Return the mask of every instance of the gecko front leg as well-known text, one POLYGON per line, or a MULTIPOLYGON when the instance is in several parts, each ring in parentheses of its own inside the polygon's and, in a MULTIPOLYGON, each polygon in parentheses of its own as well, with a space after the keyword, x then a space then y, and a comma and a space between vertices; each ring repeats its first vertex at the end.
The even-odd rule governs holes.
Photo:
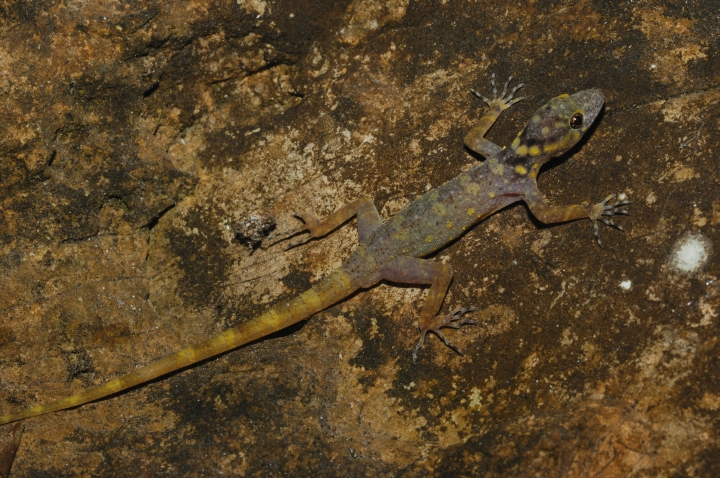
POLYGON ((542 222, 547 224, 571 221, 584 218, 589 218, 593 223, 595 237, 599 246, 603 247, 599 235, 598 220, 621 231, 625 232, 622 227, 606 217, 613 216, 618 214, 625 215, 630 215, 630 212, 624 207, 633 203, 630 201, 617 201, 609 205, 608 202, 616 197, 616 194, 611 194, 602 201, 592 206, 583 205, 553 206, 547 203, 536 187, 528 190, 524 193, 523 198, 533 215, 542 222))
POLYGON ((497 97, 497 89, 495 83, 495 76, 493 72, 491 77, 491 81, 493 92, 493 99, 489 99, 472 89, 471 92, 486 103, 490 109, 482 116, 476 125, 464 138, 465 145, 472 150, 488 158, 497 154, 503 149, 484 137, 495 122, 499 116, 501 112, 523 99, 523 97, 512 99, 517 90, 523 87, 523 83, 516 85, 508 94, 507 89, 513 77, 509 77, 505 84, 501 96, 497 97))

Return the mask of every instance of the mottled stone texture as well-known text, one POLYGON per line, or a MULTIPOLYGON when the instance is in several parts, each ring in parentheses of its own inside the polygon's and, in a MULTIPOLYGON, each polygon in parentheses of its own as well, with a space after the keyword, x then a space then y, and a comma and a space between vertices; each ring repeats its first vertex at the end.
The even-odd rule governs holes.
MULTIPOLYGON (((626 235, 604 227, 602 250, 594 242, 589 221, 544 228, 519 204, 489 218, 434 258, 454 265, 456 274, 443 310, 474 304, 481 325, 447 333, 467 356, 457 356, 433 336, 411 364, 421 289, 381 285, 322 313, 301 326, 98 403, 27 421, 13 476, 441 476, 720 476, 720 260, 720 82, 717 1, 462 2, 237 0, 171 1, 5 0, 0 9, 0 414, 56 399, 104 381, 250 318, 276 301, 291 297, 340 264, 357 242, 353 225, 293 250, 250 250, 233 239, 236 223, 256 213, 274 216, 281 233, 297 224, 289 213, 313 207, 322 215, 363 194, 372 195, 384 218, 479 160, 463 148, 462 138, 484 110, 470 86, 488 95, 491 72, 525 81, 524 100, 503 114, 489 138, 506 146, 537 107, 559 93, 599 86, 608 100, 603 118, 574 155, 545 169, 539 187, 553 203, 595 202, 616 191, 634 199, 626 235), (677 269, 674 256, 691 234, 707 261, 690 271, 677 269)), ((1 429, 0 445, 10 437, 10 426, 1 429)))

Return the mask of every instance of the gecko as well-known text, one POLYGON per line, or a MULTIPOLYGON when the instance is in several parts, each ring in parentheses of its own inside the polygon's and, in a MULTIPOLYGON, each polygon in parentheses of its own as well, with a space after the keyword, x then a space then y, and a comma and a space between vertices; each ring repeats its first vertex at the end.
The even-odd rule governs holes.
POLYGON ((537 186, 536 178, 542 166, 550 159, 568 152, 583 136, 598 117, 604 105, 604 95, 596 88, 555 97, 537 110, 509 147, 502 148, 484 137, 502 112, 524 98, 514 96, 522 82, 507 92, 512 76, 505 83, 502 93, 498 97, 494 74, 491 78, 493 98, 489 99, 471 89, 489 108, 464 138, 465 146, 487 158, 442 185, 427 192, 384 223, 370 197, 362 197, 342 207, 322 220, 313 213, 293 213, 302 223, 279 239, 288 240, 286 250, 326 235, 356 216, 359 243, 348 259, 337 269, 294 298, 280 302, 261 315, 199 343, 157 360, 134 371, 77 394, 50 403, 0 417, 0 425, 77 406, 104 398, 252 342, 303 320, 347 298, 356 291, 372 287, 382 280, 397 283, 430 286, 419 316, 420 338, 412 353, 414 363, 429 331, 433 332, 450 348, 462 354, 439 329, 478 323, 464 317, 473 307, 461 307, 446 314, 438 314, 453 276, 451 265, 423 258, 451 242, 487 216, 517 201, 524 201, 533 215, 543 223, 556 223, 588 218, 593 222, 595 238, 600 246, 598 221, 623 231, 622 227, 609 218, 617 214, 630 214, 626 208, 632 202, 619 200, 614 193, 595 205, 552 206, 544 199, 537 186))

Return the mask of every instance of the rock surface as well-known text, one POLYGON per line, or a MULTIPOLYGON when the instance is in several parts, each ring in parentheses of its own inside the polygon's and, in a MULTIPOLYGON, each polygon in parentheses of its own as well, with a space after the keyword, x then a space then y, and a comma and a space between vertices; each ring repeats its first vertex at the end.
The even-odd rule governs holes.
POLYGON ((595 130, 573 155, 545 170, 538 182, 553 204, 593 203, 616 191, 634 200, 625 235, 605 227, 600 250, 587 220, 545 228, 519 204, 489 218, 434 257, 452 264, 456 274, 443 310, 474 304, 480 325, 448 333, 466 355, 459 357, 432 336, 414 364, 410 363, 423 289, 381 285, 323 312, 300 326, 107 400, 27 421, 12 476, 355 476, 719 476, 720 343, 720 246, 720 80, 717 1, 673 2, 465 2, 232 0, 228 1, 18 1, 0 3, 0 414, 51 401, 98 384, 251 318, 275 302, 295 295, 339 265, 357 243, 353 225, 286 253, 279 247, 251 251, 233 239, 238 222, 257 213, 277 218, 279 233, 296 225, 291 211, 314 207, 322 216, 363 194, 373 195, 383 219, 480 160, 463 148, 462 138, 484 110, 469 88, 488 93, 490 73, 524 80, 526 99, 504 113, 489 135, 497 144, 507 145, 537 107, 558 94, 599 86, 607 97, 606 111, 595 130))

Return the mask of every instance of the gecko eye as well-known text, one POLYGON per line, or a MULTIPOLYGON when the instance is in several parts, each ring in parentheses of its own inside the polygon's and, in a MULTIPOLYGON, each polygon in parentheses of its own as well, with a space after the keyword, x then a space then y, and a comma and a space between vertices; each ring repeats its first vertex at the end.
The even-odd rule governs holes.
POLYGON ((572 116, 572 117, 570 121, 570 125, 572 129, 578 129, 582 127, 584 119, 583 115, 581 113, 577 113, 572 116))

